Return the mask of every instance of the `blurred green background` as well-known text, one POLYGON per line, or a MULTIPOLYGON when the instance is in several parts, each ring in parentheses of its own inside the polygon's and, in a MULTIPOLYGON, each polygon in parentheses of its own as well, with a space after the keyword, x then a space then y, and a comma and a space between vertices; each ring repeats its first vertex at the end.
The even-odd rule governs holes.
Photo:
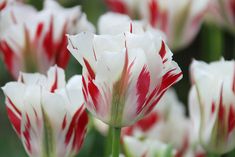
MULTIPOLYGON (((206 61, 211 61, 220 59, 221 52, 225 59, 233 59, 235 51, 235 41, 234 37, 230 34, 226 32, 221 30, 215 26, 210 24, 203 24, 201 30, 192 44, 187 48, 178 52, 173 52, 175 53, 174 58, 181 68, 183 72, 184 76, 182 80, 177 84, 174 87, 177 91, 180 100, 187 106, 187 102, 188 92, 190 87, 190 83, 188 75, 188 69, 191 62, 193 58, 206 61)), ((4 99, 5 99, 1 90, 0 91, 0 157, 23 157, 27 156, 20 141, 13 130, 8 120, 5 108, 4 99)), ((90 128, 81 151, 77 157, 103 157, 104 155, 105 138, 92 128, 90 128)), ((83 10, 87 15, 89 21, 90 21, 95 25, 97 22, 99 16, 106 11, 105 5, 102 0, 58 0, 63 6, 68 7, 76 5, 81 5, 83 10)), ((81 72, 81 68, 79 64, 75 60, 72 56, 70 62, 70 63, 66 70, 67 78, 71 77, 73 75, 81 72)), ((0 59, 0 86, 2 87, 7 82, 12 80, 11 76, 7 72, 3 63, 0 59)), ((32 0, 28 2, 40 9, 42 5, 42 0, 32 0)))

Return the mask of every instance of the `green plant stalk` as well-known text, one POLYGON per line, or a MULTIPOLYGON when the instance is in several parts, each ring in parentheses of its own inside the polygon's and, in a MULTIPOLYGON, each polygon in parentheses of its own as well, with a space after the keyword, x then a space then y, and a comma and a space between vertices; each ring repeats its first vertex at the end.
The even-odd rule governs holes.
POLYGON ((112 131, 113 131, 111 127, 109 127, 108 132, 108 134, 105 145, 105 157, 110 157, 111 153, 112 143, 112 131))
POLYGON ((209 25, 204 26, 203 30, 202 31, 202 45, 203 51, 202 49, 203 55, 203 59, 209 62, 218 60, 223 56, 224 42, 223 38, 223 34, 220 28, 216 27, 218 26, 207 24, 209 25))
POLYGON ((120 140, 121 128, 112 127, 111 130, 112 128, 112 157, 119 157, 120 142, 120 140))

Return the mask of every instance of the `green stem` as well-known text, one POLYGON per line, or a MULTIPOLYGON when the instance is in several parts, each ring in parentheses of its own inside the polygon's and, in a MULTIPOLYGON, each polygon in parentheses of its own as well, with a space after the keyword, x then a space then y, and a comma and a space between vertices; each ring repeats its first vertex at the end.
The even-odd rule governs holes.
POLYGON ((120 142, 120 140, 121 128, 117 128, 113 127, 112 130, 113 130, 112 137, 112 157, 119 157, 120 142))
POLYGON ((209 62, 217 60, 219 60, 223 55, 223 35, 222 31, 217 26, 211 25, 207 24, 209 25, 204 26, 202 33, 202 35, 203 41, 202 39, 203 45, 203 59, 209 62))
POLYGON ((105 157, 110 157, 111 153, 112 145, 112 131, 113 131, 111 127, 109 127, 108 131, 108 135, 106 139, 105 150, 105 157))

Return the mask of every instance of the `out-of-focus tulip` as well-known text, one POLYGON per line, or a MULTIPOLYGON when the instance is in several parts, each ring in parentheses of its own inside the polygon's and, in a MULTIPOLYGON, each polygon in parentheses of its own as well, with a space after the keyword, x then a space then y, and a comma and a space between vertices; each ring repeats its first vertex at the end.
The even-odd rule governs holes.
POLYGON ((34 72, 38 71, 45 74, 49 67, 55 64, 63 68, 65 68, 68 62, 70 56, 66 47, 67 45, 66 33, 77 33, 81 31, 88 30, 93 30, 93 26, 86 20, 86 15, 82 13, 79 6, 67 9, 61 7, 56 1, 52 0, 46 0, 44 4, 44 9, 38 13, 34 8, 25 4, 14 3, 14 4, 9 6, 2 10, 1 14, 0 25, 0 51, 2 51, 2 55, 6 66, 11 74, 16 78, 18 77, 19 71, 30 72, 34 72))
POLYGON ((193 156, 200 153, 201 155, 205 151, 198 149, 199 146, 193 140, 190 132, 192 128, 190 120, 186 117, 185 113, 185 109, 183 105, 178 101, 176 94, 173 90, 168 90, 159 102, 158 104, 152 112, 144 118, 132 126, 124 128, 122 132, 122 137, 129 136, 135 137, 139 139, 145 139, 158 140, 171 145, 176 151, 177 157, 183 157, 188 155, 193 156))
POLYGON ((203 146, 210 152, 222 154, 230 151, 235 148, 235 61, 226 61, 222 60, 208 64, 204 62, 194 60, 191 65, 190 70, 191 77, 192 81, 192 86, 189 97, 190 109, 190 116, 193 122, 194 126, 195 134, 197 134, 200 141, 203 146))
POLYGON ((126 136, 124 139, 124 145, 125 153, 126 153, 128 157, 163 157, 167 156, 168 157, 176 157, 175 153, 170 146, 160 142, 160 141, 148 139, 146 140, 140 140, 136 138, 126 136))
POLYGON ((8 0, 0 0, 0 11, 6 7, 7 1, 8 0))
POLYGON ((210 2, 208 16, 208 20, 218 24, 218 25, 222 26, 226 28, 235 34, 235 0, 211 0, 210 2))
POLYGON ((140 0, 105 0, 105 2, 110 9, 111 10, 115 12, 121 13, 123 14, 127 14, 132 17, 135 18, 133 17, 138 16, 135 14, 138 14, 138 9, 137 11, 138 5, 140 0))
MULTIPOLYGON (((141 19, 150 24, 155 28, 162 30, 166 35, 168 40, 168 44, 171 49, 180 49, 185 47, 190 44, 197 34, 200 28, 203 18, 208 6, 209 0, 164 0, 166 1, 158 0, 140 0, 136 1, 134 0, 126 1, 122 0, 122 6, 127 10, 130 8, 134 8, 136 14, 141 19)), ((119 3, 118 4, 114 3, 107 3, 108 5, 112 4, 110 8, 114 11, 117 11, 121 13, 125 13, 129 14, 133 11, 122 11, 115 9, 119 3)))
POLYGON ((83 67, 83 92, 87 108, 95 117, 112 126, 119 127, 131 125, 149 113, 153 109, 167 89, 181 79, 182 73, 179 67, 172 59, 172 54, 165 43, 160 39, 153 39, 151 33, 136 34, 132 34, 130 28, 130 32, 126 32, 118 35, 96 35, 87 32, 81 33, 75 36, 68 36, 69 43, 68 48, 70 51, 83 67))
POLYGON ((9 119, 14 129, 20 138, 29 156, 34 157, 48 156, 53 157, 65 157, 74 156, 81 148, 86 131, 86 127, 88 122, 88 117, 85 110, 84 101, 82 94, 82 76, 75 76, 70 79, 66 85, 64 71, 56 66, 49 69, 47 76, 42 75, 38 73, 33 74, 25 73, 21 73, 17 82, 9 82, 2 88, 6 97, 6 106, 9 119))
POLYGON ((140 20, 131 20, 129 16, 122 14, 110 12, 108 12, 101 16, 100 17, 98 21, 98 28, 99 34, 109 34, 114 35, 130 31, 130 27, 133 34, 141 34, 147 32, 149 32, 154 37, 159 38, 159 36, 166 42, 167 40, 165 34, 161 31, 157 29, 155 29, 150 25, 140 20), (113 19, 113 22, 109 22, 112 21, 113 19))

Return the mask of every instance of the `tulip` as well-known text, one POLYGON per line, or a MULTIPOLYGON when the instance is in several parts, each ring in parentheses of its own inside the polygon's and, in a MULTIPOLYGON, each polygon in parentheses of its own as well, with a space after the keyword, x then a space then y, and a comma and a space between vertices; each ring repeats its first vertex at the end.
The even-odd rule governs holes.
POLYGON ((196 36, 199 30, 204 16, 206 12, 208 6, 209 0, 186 0, 174 1, 168 0, 164 1, 158 0, 133 0, 127 1, 123 0, 119 1, 122 5, 125 11, 121 11, 117 9, 120 3, 107 3, 113 11, 124 13, 131 15, 130 12, 132 13, 132 10, 134 10, 139 18, 150 24, 155 28, 158 28, 166 34, 168 40, 168 44, 171 49, 178 50, 187 47, 193 40, 196 36), (128 10, 131 8, 135 8, 130 11, 128 10))
POLYGON ((200 61, 193 61, 190 68, 190 72, 192 83, 192 87, 189 96, 189 100, 190 116, 193 122, 195 133, 198 137, 199 141, 204 147, 208 151, 217 154, 221 154, 226 153, 230 151, 235 148, 235 61, 226 61, 222 59, 222 60, 208 64, 204 62, 200 61))
POLYGON ((153 36, 154 37, 159 38, 159 36, 166 42, 167 40, 165 34, 161 31, 157 29, 154 29, 151 25, 147 24, 143 21, 139 20, 131 20, 129 16, 122 14, 110 12, 109 12, 107 13, 106 13, 101 16, 100 17, 98 21, 98 30, 99 34, 109 34, 116 35, 124 32, 128 32, 130 29, 131 28, 132 33, 135 34, 141 34, 145 32, 148 32, 152 34, 153 36), (112 21, 113 19, 113 22, 109 22, 112 21))
POLYGON ((211 1, 209 6, 210 6, 208 10, 208 20, 217 24, 221 26, 226 28, 235 34, 235 1, 233 0, 215 0, 211 1))
POLYGON ((140 0, 105 0, 105 2, 109 8, 111 10, 115 12, 121 13, 123 14, 127 14, 131 16, 131 17, 135 17, 136 15, 137 12, 138 14, 137 6, 140 0))
POLYGON ((95 117, 108 124, 113 128, 113 157, 117 157, 119 154, 119 143, 121 127, 131 125, 152 111, 152 110, 169 87, 171 86, 181 79, 182 73, 178 66, 172 59, 172 54, 162 39, 154 37, 154 39, 152 34, 147 32, 142 34, 131 34, 132 30, 130 26, 130 32, 127 32, 116 35, 95 35, 92 33, 84 32, 74 36, 68 36, 69 43, 68 45, 68 49, 83 67, 83 93, 87 108, 95 117))
POLYGON ((56 64, 60 67, 64 68, 67 66, 69 59, 69 54, 66 47, 67 45, 66 33, 77 33, 81 31, 88 30, 93 30, 93 26, 86 20, 86 15, 81 12, 79 6, 67 9, 61 7, 56 1, 52 0, 46 0, 44 4, 44 8, 42 11, 38 12, 32 7, 28 5, 24 4, 15 3, 6 8, 1 12, 0 27, 0 50, 4 61, 7 68, 14 78, 17 78, 19 74, 19 71, 30 72, 37 72, 46 73, 49 67, 56 64))
POLYGON ((112 126, 119 127, 127 126, 133 124, 138 120, 148 114, 158 102, 167 89, 181 79, 182 73, 177 64, 172 59, 172 54, 165 43, 160 38, 157 40, 153 40, 152 36, 148 33, 138 34, 134 34, 126 32, 118 35, 95 35, 92 33, 85 32, 74 36, 68 36, 69 43, 68 48, 70 51, 83 67, 83 92, 87 108, 95 117, 112 126))
POLYGON ((86 127, 88 122, 88 116, 86 113, 84 105, 84 100, 82 94, 82 77, 78 75, 71 78, 66 85, 64 70, 56 66, 55 66, 49 69, 47 76, 37 73, 33 74, 27 73, 21 73, 19 77, 18 81, 8 83, 2 88, 6 97, 6 108, 9 119, 14 129, 21 140, 27 153, 31 157, 68 157, 76 155, 80 149, 82 145, 86 131, 86 127))
POLYGON ((130 157, 166 157, 164 156, 171 157, 177 157, 175 154, 175 152, 170 146, 163 143, 159 141, 153 140, 146 140, 142 141, 132 137, 128 137, 128 136, 124 138, 124 148, 127 155, 125 156, 130 157))
POLYGON ((204 152, 196 142, 194 139, 195 137, 190 133, 192 128, 191 125, 191 121, 186 117, 184 105, 179 101, 173 89, 167 91, 153 111, 148 115, 133 125, 129 127, 124 128, 122 131, 122 138, 123 140, 126 136, 130 136, 142 140, 154 140, 161 141, 165 143, 169 144, 175 149, 177 157, 181 157, 189 155, 192 156, 196 156, 196 154, 204 154, 204 152))

